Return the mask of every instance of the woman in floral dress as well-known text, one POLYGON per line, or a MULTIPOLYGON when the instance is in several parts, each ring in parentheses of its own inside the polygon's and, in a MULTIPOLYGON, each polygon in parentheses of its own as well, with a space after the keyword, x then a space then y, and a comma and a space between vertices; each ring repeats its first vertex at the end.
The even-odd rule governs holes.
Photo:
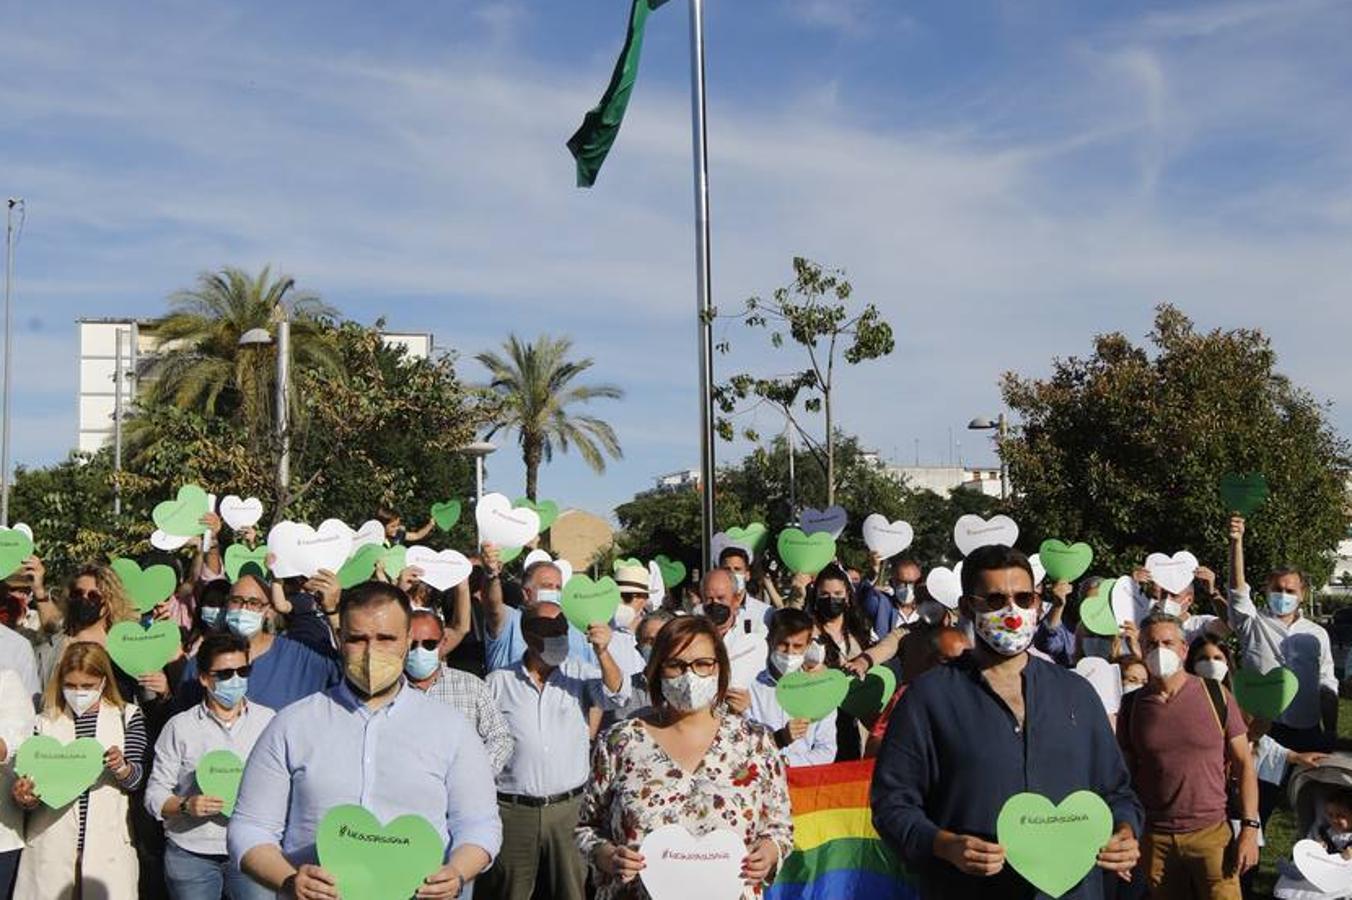
POLYGON ((730 674, 729 659, 713 625, 701 616, 684 616, 667 623, 657 637, 646 673, 654 707, 650 713, 615 724, 596 744, 576 834, 578 846, 595 873, 598 900, 645 900, 649 896, 638 877, 645 864, 639 848, 649 832, 666 825, 680 824, 697 837, 719 829, 731 830, 743 839, 748 852, 742 868, 745 898, 758 897, 792 847, 792 825, 785 773, 770 731, 737 715, 720 715, 715 712, 724 699, 730 674))

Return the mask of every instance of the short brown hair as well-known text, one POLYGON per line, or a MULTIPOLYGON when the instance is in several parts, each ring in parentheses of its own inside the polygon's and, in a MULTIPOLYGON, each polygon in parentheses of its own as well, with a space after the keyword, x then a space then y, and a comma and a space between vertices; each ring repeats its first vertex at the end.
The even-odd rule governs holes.
POLYGON ((659 708, 666 704, 662 691, 661 671, 666 661, 680 653, 701 635, 707 637, 712 641, 718 663, 718 692, 714 703, 719 704, 725 700, 730 678, 730 662, 722 639, 711 621, 703 616, 678 616, 663 626, 656 636, 651 656, 645 672, 652 706, 659 708))
POLYGON ((93 641, 67 642, 57 667, 44 688, 44 714, 54 719, 67 710, 63 692, 64 677, 73 671, 103 678, 102 700, 106 700, 120 710, 126 705, 118 687, 112 663, 104 647, 93 641))

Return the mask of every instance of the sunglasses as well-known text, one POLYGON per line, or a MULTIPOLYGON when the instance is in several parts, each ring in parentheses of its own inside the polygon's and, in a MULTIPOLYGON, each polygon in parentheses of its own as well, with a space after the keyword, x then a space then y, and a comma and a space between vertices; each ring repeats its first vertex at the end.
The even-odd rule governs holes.
POLYGON ((1006 608, 1011 604, 1025 610, 1035 608, 1040 601, 1038 595, 1032 591, 1009 593, 993 592, 983 596, 969 595, 969 599, 980 610, 992 612, 1006 608))
POLYGON ((441 639, 425 639, 421 640, 415 640, 411 641, 410 650, 421 648, 428 651, 434 651, 438 649, 441 642, 441 639))
POLYGON ((101 603, 103 599, 101 593, 97 590, 91 590, 87 591, 80 589, 73 589, 69 591, 69 598, 73 600, 88 600, 101 603))
POLYGON ((244 678, 248 678, 252 669, 252 664, 247 664, 242 666, 230 668, 225 668, 212 670, 208 673, 216 679, 227 680, 234 678, 237 675, 244 678))

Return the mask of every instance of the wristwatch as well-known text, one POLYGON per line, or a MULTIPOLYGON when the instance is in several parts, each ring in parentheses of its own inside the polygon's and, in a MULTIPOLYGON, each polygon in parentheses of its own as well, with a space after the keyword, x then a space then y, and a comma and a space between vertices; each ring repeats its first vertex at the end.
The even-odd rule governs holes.
POLYGON ((1240 821, 1242 827, 1252 828, 1256 830, 1261 830, 1261 820, 1250 818, 1242 818, 1240 821))

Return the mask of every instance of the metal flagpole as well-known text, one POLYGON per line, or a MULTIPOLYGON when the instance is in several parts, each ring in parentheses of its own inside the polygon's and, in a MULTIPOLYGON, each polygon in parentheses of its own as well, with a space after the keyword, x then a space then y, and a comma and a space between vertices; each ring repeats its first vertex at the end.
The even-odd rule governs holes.
POLYGON ((11 430, 10 411, 12 362, 11 319, 11 302, 14 259, 13 236, 13 218, 16 207, 22 208, 24 200, 10 197, 7 202, 4 320, 3 398, 0 402, 0 526, 8 527, 9 522, 8 513, 11 482, 10 463, 10 434, 11 430))
POLYGON ((710 559, 712 538, 715 530, 715 476, 714 431, 712 413, 712 369, 713 347, 712 321, 708 165, 707 145, 705 63, 703 23, 703 0, 691 0, 691 75, 692 137, 696 223, 696 262, 698 317, 702 507, 702 570, 708 573, 714 561, 710 559))

